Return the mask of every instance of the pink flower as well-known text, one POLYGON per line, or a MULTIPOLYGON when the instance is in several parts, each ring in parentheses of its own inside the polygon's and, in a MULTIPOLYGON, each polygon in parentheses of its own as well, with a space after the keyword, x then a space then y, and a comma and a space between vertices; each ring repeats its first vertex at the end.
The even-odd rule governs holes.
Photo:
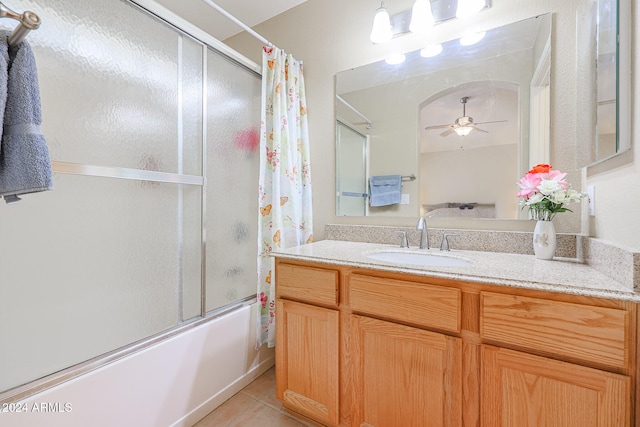
POLYGON ((548 174, 542 174, 547 176, 543 179, 556 181, 556 183, 565 190, 570 187, 569 186, 567 182, 563 180, 567 173, 563 173, 557 170, 552 170, 547 173, 548 174))
POLYGON ((522 197, 526 199, 530 198, 534 194, 538 191, 537 187, 539 186, 543 178, 541 173, 527 173, 524 177, 520 179, 519 185, 521 189, 517 194, 517 197, 522 197))

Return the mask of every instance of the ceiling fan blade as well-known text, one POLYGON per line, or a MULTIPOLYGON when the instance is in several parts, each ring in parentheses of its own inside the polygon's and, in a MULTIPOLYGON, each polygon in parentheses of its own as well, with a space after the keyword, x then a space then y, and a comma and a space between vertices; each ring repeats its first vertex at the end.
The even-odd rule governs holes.
POLYGON ((485 133, 489 133, 488 131, 481 129, 476 126, 474 126, 473 129, 477 131, 479 131, 485 133))
POLYGON ((454 129, 452 128, 449 129, 441 133, 440 136, 445 137, 453 133, 454 133, 454 129))
POLYGON ((454 125, 447 124, 445 125, 438 125, 425 127, 425 130, 440 129, 446 128, 450 128, 454 125))
POLYGON ((490 124, 497 123, 501 123, 508 122, 508 120, 502 120, 498 121, 494 121, 482 122, 474 123, 475 125, 490 124))

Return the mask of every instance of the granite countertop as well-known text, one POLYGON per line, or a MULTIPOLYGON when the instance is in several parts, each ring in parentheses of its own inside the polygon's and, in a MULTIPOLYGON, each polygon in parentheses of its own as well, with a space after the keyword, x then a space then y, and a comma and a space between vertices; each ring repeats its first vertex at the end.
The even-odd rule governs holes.
POLYGON ((593 268, 574 259, 566 258, 555 258, 551 260, 538 260, 532 255, 456 250, 442 252, 435 248, 423 250, 414 247, 402 249, 395 245, 329 240, 324 240, 292 248, 272 251, 272 256, 281 258, 354 267, 476 282, 523 288, 640 302, 640 293, 615 281, 593 268), (366 256, 376 252, 387 252, 390 251, 424 253, 461 259, 471 262, 466 266, 425 266, 393 263, 371 259, 366 256))

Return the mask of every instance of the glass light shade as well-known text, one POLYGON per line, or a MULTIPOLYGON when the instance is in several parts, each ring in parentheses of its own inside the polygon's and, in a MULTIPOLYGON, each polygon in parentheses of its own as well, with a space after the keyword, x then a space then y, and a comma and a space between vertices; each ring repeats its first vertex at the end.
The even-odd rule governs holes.
POLYGON ((414 33, 425 33, 434 25, 435 21, 431 8, 430 0, 416 0, 413 6, 409 30, 414 33))
POLYGON ((375 14, 374 19, 372 30, 370 36, 370 40, 374 43, 384 43, 390 41, 392 37, 392 33, 389 13, 384 6, 383 3, 380 8, 378 8, 375 14))
POLYGON ((460 19, 468 17, 474 15, 483 9, 486 5, 486 0, 458 0, 458 3, 456 11, 456 17, 460 19))
POLYGON ((454 129, 457 135, 462 136, 467 136, 473 129, 473 127, 471 126, 463 126, 454 129))
POLYGON ((396 65, 401 63, 405 61, 405 57, 406 58, 404 54, 395 54, 385 59, 385 62, 390 65, 396 65))
POLYGON ((420 55, 425 58, 428 58, 436 56, 440 54, 443 50, 443 48, 441 44, 432 44, 427 46, 420 50, 420 55))
POLYGON ((461 37, 459 41, 461 45, 465 46, 469 46, 474 44, 478 42, 483 39, 486 33, 486 32, 482 31, 484 32, 475 33, 467 35, 463 37, 461 37))

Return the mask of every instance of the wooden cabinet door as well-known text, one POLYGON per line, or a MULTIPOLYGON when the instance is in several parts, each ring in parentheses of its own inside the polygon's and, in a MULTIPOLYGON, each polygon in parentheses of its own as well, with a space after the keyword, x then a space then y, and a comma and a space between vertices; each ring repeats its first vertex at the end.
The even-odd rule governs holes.
POLYGON ((481 407, 482 427, 618 427, 631 426, 631 383, 628 377, 582 366, 501 348, 482 345, 481 407))
POLYGON ((286 300, 278 299, 276 303, 276 340, 276 394, 285 407, 330 426, 338 425, 338 411, 339 391, 338 386, 339 350, 339 315, 338 311, 286 300))
POLYGON ((462 348, 461 339, 402 325, 361 316, 351 315, 353 368, 352 427, 394 427, 405 426, 417 427, 460 426, 462 422, 462 348))

